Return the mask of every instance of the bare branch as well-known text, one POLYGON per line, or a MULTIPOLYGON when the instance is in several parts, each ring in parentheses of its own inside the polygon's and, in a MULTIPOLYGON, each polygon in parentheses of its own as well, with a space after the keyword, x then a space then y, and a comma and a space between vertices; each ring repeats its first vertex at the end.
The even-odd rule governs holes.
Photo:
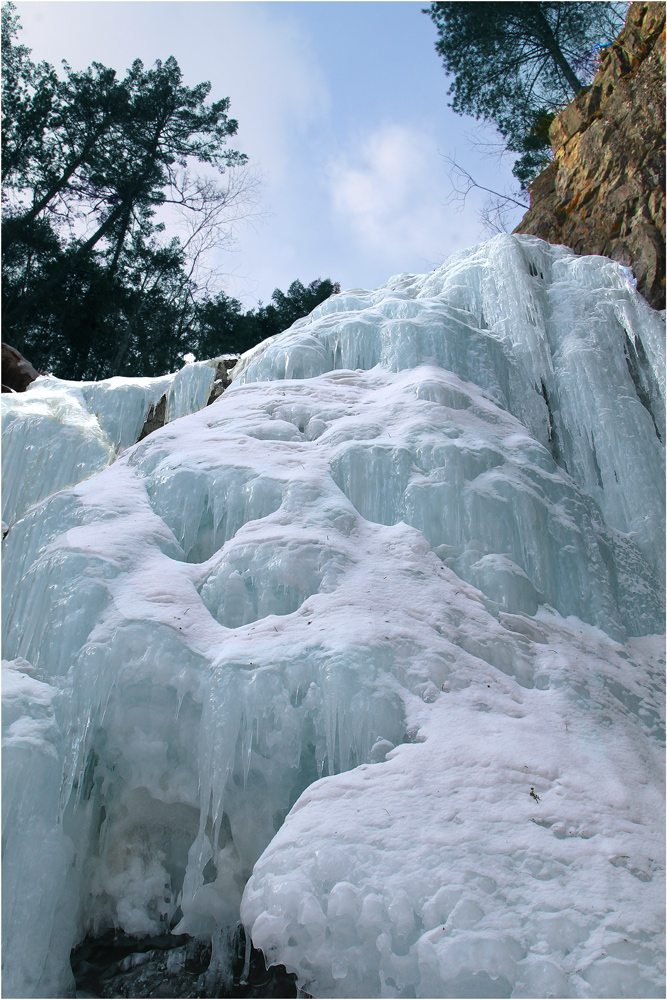
POLYGON ((479 213, 479 218, 482 225, 483 232, 492 235, 510 232, 516 224, 513 218, 513 207, 503 200, 503 196, 489 199, 483 206, 479 213))
POLYGON ((236 243, 238 225, 242 222, 246 223, 261 216, 258 210, 260 179, 256 172, 242 165, 226 171, 223 178, 191 173, 187 168, 171 171, 162 214, 171 233, 176 233, 186 258, 186 272, 188 279, 202 292, 214 286, 218 272, 209 262, 210 255, 219 250, 231 251, 236 243))
POLYGON ((483 231, 492 235, 511 231, 515 224, 513 217, 517 207, 527 210, 530 206, 511 195, 496 191, 477 182, 471 174, 457 163, 452 156, 443 156, 450 167, 448 175, 452 186, 452 191, 445 204, 459 203, 457 211, 463 211, 468 193, 474 190, 482 191, 490 195, 480 210, 479 215, 483 231))
POLYGON ((450 166, 449 177, 452 183, 453 191, 448 203, 456 200, 465 203, 465 198, 472 189, 482 190, 505 202, 509 202, 528 211, 529 205, 516 199, 510 195, 503 194, 478 183, 467 170, 459 165, 451 156, 447 155, 443 157, 450 166))

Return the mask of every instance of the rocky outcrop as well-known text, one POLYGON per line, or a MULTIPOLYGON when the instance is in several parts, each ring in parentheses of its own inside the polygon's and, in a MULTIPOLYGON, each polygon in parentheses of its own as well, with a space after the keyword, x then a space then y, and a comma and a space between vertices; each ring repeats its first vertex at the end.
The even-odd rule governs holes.
POLYGON ((287 972, 284 966, 266 966, 264 955, 250 943, 250 955, 246 954, 246 936, 240 924, 228 944, 228 965, 221 967, 219 962, 211 966, 212 944, 184 935, 166 933, 150 937, 133 937, 118 931, 107 932, 98 938, 88 937, 71 952, 71 964, 77 987, 77 996, 108 998, 125 997, 144 998, 167 997, 174 998, 211 997, 285 998, 310 995, 302 991, 297 992, 295 974, 287 972))
POLYGON ((164 393, 157 404, 151 404, 142 429, 137 439, 137 443, 156 430, 165 425, 167 396, 164 393))
POLYGON ((2 343, 1 365, 2 375, 2 392, 23 392, 40 375, 29 362, 12 346, 2 343))
MULTIPOLYGON (((210 365, 216 364, 215 374, 206 405, 212 404, 232 382, 230 372, 238 362, 240 355, 226 355, 218 359, 212 359, 210 365)), ((164 425, 166 420, 167 395, 165 393, 156 404, 151 404, 145 422, 137 440, 138 442, 164 425)))
POLYGON ((230 371, 234 368, 240 358, 240 355, 230 355, 224 357, 218 362, 211 391, 206 405, 211 405, 224 391, 231 383, 230 371))
POLYGON ((599 70, 592 84, 555 118, 549 132, 555 159, 535 180, 530 189, 530 209, 514 232, 535 235, 555 244, 563 244, 582 254, 606 255, 633 269, 639 290, 654 308, 665 308, 665 4, 639 2, 631 3, 624 28, 614 43, 601 53, 599 70))

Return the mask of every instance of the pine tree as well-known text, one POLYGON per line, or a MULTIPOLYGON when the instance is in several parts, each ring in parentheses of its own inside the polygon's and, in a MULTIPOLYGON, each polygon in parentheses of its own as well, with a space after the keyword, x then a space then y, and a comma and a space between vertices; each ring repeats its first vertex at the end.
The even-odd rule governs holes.
POLYGON ((227 196, 243 197, 243 188, 226 187, 209 179, 184 183, 189 168, 198 163, 220 175, 243 164, 247 157, 226 147, 227 140, 237 132, 237 122, 228 115, 229 98, 209 103, 210 83, 187 87, 174 57, 147 70, 138 59, 120 81, 114 70, 97 63, 80 73, 63 63, 62 78, 47 63, 33 64, 29 50, 17 42, 18 20, 10 3, 2 11, 3 337, 32 359, 35 365, 76 379, 114 373, 154 374, 165 358, 176 355, 193 308, 195 290, 180 242, 163 237, 164 224, 156 222, 156 212, 170 199, 193 211, 223 203, 227 196), (150 326, 155 349, 147 352, 142 342, 150 326), (158 316, 164 324, 160 333, 155 325, 158 316), (163 351, 156 348, 161 337, 165 341, 163 351), (145 306, 151 300, 151 323, 145 306))
POLYGON ((514 170, 523 187, 550 156, 548 126, 555 110, 572 99, 589 80, 594 69, 596 50, 611 43, 622 26, 628 4, 604 2, 461 2, 433 2, 427 11, 439 31, 436 46, 446 72, 454 77, 449 90, 453 110, 462 115, 471 115, 494 125, 503 137, 507 150, 524 153, 514 170))
POLYGON ((194 326, 192 350, 198 358, 214 357, 224 353, 243 353, 262 341, 287 329, 297 320, 307 315, 319 304, 330 296, 337 286, 329 279, 322 280, 318 278, 305 287, 299 280, 292 282, 286 293, 277 288, 273 292, 271 302, 244 313, 240 302, 221 293, 212 300, 206 300, 197 306, 197 318, 194 326))

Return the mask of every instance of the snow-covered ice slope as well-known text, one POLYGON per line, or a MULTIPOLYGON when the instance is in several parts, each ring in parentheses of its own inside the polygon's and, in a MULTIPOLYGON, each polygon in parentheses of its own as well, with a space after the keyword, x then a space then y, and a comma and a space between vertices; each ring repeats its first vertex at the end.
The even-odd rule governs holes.
MULTIPOLYGON (((317 997, 648 997, 664 995, 663 745, 664 605, 664 327, 614 262, 581 257, 530 237, 503 236, 454 256, 428 276, 398 276, 376 291, 337 294, 240 366, 234 383, 215 404, 158 430, 98 474, 31 507, 4 542, 3 893, 3 993, 13 996, 64 996, 70 988, 69 951, 84 935, 114 927, 148 936, 167 928, 214 940, 214 964, 222 961, 224 934, 241 916, 255 943, 317 997)), ((215 996, 215 967, 204 987, 215 996)))
POLYGON ((115 460, 119 452, 136 442, 150 408, 166 395, 165 422, 205 407, 215 374, 215 361, 186 364, 179 372, 159 378, 112 378, 99 382, 71 382, 44 375, 31 384, 27 393, 2 394, 2 519, 9 528, 33 504, 64 488, 75 484, 101 470, 115 460))

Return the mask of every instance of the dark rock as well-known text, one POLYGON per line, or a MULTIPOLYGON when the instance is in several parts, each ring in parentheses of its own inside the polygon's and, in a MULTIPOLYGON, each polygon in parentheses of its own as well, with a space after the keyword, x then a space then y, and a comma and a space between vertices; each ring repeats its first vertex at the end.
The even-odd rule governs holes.
POLYGON ((11 391, 22 392, 38 377, 39 373, 15 348, 2 342, 1 370, 2 386, 2 393, 11 391))
POLYGON ((530 189, 530 209, 514 232, 535 235, 555 244, 564 244, 578 253, 606 255, 633 269, 639 290, 654 308, 665 308, 665 4, 652 2, 637 2, 630 4, 624 28, 612 45, 603 51, 595 81, 556 117, 549 132, 555 159, 534 181, 530 189))
POLYGON ((287 973, 282 966, 267 969, 261 952, 252 947, 246 969, 245 934, 240 926, 232 940, 229 968, 218 976, 210 974, 211 946, 185 935, 166 934, 142 939, 111 931, 97 938, 88 938, 71 953, 71 964, 76 984, 77 995, 99 998, 143 998, 158 997, 181 998, 216 997, 233 998, 291 998, 297 996, 295 976, 287 973))
POLYGON ((151 404, 144 425, 136 442, 143 440, 149 434, 163 426, 165 422, 166 406, 166 394, 164 394, 156 405, 151 404))
POLYGON ((224 391, 231 383, 231 379, 229 373, 235 366, 238 361, 240 356, 226 357, 218 362, 214 379, 207 403, 208 406, 213 403, 224 391))
MULTIPOLYGON (((218 360, 212 385, 206 405, 213 403, 232 382, 229 373, 238 362, 240 355, 229 355, 218 360)), ((145 421, 137 442, 142 441, 146 436, 165 425, 166 407, 166 394, 164 394, 156 405, 151 404, 145 421)))

